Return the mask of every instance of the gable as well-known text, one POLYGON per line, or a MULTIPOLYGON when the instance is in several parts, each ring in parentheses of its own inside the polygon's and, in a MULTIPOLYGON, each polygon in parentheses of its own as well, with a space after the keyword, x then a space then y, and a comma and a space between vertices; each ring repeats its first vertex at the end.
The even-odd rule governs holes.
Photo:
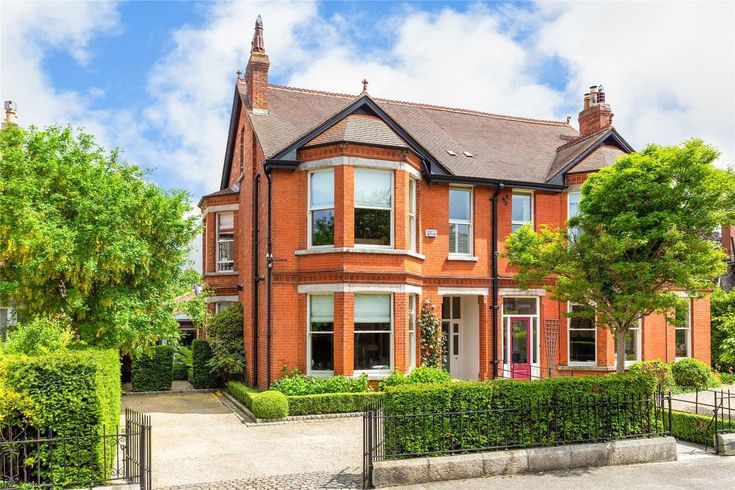
POLYGON ((335 124, 305 144, 304 148, 319 146, 336 143, 353 143, 377 146, 399 148, 409 148, 408 144, 379 118, 368 114, 353 113, 335 124))

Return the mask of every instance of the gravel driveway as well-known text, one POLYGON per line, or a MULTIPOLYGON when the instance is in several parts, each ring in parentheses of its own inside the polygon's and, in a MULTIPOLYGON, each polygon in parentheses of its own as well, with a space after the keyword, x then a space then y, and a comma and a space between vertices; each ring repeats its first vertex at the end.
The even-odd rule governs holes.
POLYGON ((187 488, 356 488, 361 481, 362 435, 361 418, 341 418, 258 426, 245 426, 220 400, 221 394, 200 392, 147 395, 127 395, 122 398, 122 406, 152 415, 152 464, 153 488, 158 489, 168 487, 187 488))

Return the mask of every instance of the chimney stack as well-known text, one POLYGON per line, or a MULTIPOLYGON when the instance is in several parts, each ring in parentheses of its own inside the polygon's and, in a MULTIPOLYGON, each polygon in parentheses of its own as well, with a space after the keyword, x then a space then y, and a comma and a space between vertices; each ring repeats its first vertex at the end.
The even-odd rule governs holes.
POLYGON ((269 59, 265 52, 263 29, 263 24, 260 14, 255 23, 255 30, 251 45, 250 57, 247 65, 245 77, 247 88, 247 99, 251 107, 255 113, 267 114, 268 110, 268 83, 269 59))
POLYGON ((5 117, 2 123, 3 128, 10 124, 15 124, 17 112, 17 106, 15 102, 11 101, 5 101, 4 103, 5 117))
POLYGON ((613 114, 611 111, 610 105, 605 102, 606 99, 604 89, 602 85, 590 86, 590 91, 584 95, 583 108, 578 117, 580 134, 588 134, 612 125, 613 114))

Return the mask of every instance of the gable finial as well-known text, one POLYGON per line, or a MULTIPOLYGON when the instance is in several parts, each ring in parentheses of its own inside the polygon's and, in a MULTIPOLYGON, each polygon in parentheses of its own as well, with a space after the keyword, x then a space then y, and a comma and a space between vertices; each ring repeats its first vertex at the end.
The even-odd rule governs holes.
POLYGON ((262 19, 259 14, 255 23, 255 30, 253 38, 251 45, 251 53, 256 52, 265 52, 263 32, 263 24, 262 19))
POLYGON ((369 81, 368 83, 367 79, 363 79, 362 83, 363 87, 362 94, 367 94, 367 88, 369 81))

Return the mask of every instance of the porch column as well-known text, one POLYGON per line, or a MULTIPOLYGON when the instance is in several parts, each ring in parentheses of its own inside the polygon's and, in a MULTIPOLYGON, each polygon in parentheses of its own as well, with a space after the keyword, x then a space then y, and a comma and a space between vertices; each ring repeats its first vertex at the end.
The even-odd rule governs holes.
POLYGON ((354 293, 338 293, 334 293, 334 373, 337 375, 352 376, 354 372, 354 293))
POLYGON ((491 378, 492 368, 492 346, 491 341, 492 333, 490 332, 491 326, 490 321, 492 317, 489 308, 491 308, 488 303, 488 296, 482 295, 477 296, 479 312, 479 367, 478 380, 486 380, 491 378))

